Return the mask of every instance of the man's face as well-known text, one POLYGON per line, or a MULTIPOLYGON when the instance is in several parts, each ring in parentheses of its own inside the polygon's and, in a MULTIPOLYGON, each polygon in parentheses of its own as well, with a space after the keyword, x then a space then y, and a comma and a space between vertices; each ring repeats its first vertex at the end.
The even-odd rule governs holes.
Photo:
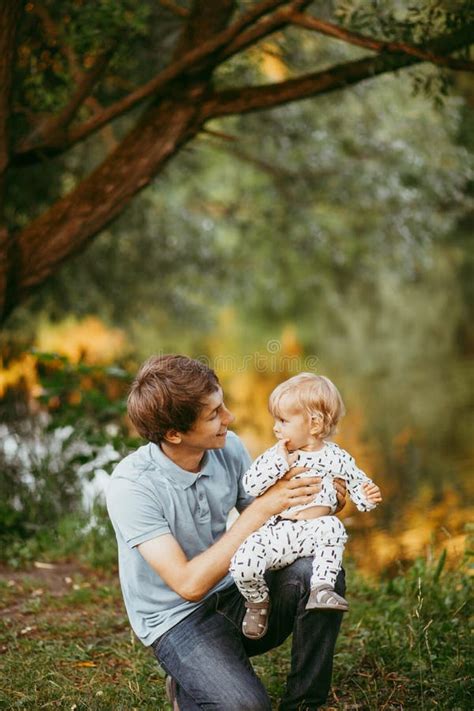
POLYGON ((311 418, 307 413, 297 409, 284 401, 280 402, 279 415, 275 416, 275 420, 273 430, 275 435, 278 440, 287 440, 287 447, 289 451, 301 449, 311 444, 314 438, 311 433, 311 418))
POLYGON ((226 440, 227 428, 233 422, 234 417, 224 404, 222 388, 219 388, 207 396, 204 400, 204 405, 197 420, 194 424, 191 430, 185 433, 180 433, 182 444, 189 448, 202 450, 213 449, 218 449, 224 447, 226 440))

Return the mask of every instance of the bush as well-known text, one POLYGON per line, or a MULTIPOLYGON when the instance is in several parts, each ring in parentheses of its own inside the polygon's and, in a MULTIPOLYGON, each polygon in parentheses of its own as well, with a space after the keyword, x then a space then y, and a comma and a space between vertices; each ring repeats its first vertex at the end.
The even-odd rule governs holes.
MULTIPOLYGON (((31 390, 22 382, 8 389, 0 404, 3 423, 0 427, 0 466, 2 470, 0 485, 0 535, 4 544, 3 549, 25 550, 25 541, 34 534, 37 541, 54 530, 64 518, 90 509, 114 463, 126 453, 128 445, 132 442, 124 421, 125 404, 124 397, 129 376, 123 369, 71 364, 66 358, 47 354, 36 354, 36 373, 39 380, 37 397, 32 399, 31 390)), ((31 543, 33 549, 37 543, 31 543)))

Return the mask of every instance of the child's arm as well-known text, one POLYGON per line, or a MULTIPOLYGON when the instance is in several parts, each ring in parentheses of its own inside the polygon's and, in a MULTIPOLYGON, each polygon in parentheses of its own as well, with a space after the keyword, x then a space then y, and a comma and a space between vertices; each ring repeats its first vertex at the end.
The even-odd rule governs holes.
POLYGON ((290 468, 293 462, 290 459, 291 455, 285 456, 280 442, 262 454, 253 462, 248 471, 244 474, 242 482, 245 492, 255 497, 264 493, 270 486, 283 477, 290 468))
POLYGON ((356 466, 354 458, 347 453, 345 453, 342 469, 343 469, 343 477, 347 483, 347 488, 350 498, 355 504, 359 511, 367 512, 375 508, 382 500, 380 489, 363 471, 356 466))

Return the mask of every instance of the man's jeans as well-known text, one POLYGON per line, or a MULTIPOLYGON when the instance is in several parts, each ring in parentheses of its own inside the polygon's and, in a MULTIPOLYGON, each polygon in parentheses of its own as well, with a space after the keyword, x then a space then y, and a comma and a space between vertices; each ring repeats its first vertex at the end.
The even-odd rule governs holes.
MULTIPOLYGON (((177 681, 177 700, 181 711, 195 711, 199 709, 212 709, 216 711, 267 711, 271 709, 271 701, 263 685, 255 674, 248 658, 263 653, 279 645, 292 633, 291 669, 287 679, 287 688, 280 706, 281 711, 314 710, 324 704, 330 687, 334 648, 343 614, 335 611, 304 610, 310 589, 311 558, 304 558, 279 571, 269 571, 266 576, 270 591, 271 607, 268 632, 261 640, 249 640, 240 631, 245 610, 244 600, 234 585, 222 592, 213 594, 196 610, 157 640, 153 646, 159 664, 177 681)), ((335 583, 337 592, 343 595, 345 590, 343 570, 335 583)))

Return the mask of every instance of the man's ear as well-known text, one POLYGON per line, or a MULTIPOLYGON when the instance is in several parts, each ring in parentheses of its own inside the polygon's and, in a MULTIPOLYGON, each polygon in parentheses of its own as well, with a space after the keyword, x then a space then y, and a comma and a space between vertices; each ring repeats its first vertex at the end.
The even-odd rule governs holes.
POLYGON ((182 438, 181 433, 175 430, 168 430, 164 436, 164 440, 170 444, 175 444, 173 445, 179 444, 182 442, 182 438))

